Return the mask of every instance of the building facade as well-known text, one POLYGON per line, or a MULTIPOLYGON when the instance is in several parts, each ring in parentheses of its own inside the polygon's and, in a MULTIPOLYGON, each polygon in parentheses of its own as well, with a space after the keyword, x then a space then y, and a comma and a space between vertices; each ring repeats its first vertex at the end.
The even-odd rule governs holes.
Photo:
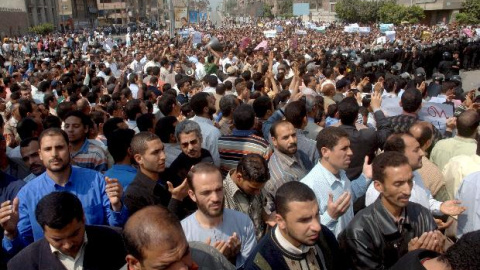
MULTIPOLYGON (((28 20, 28 25, 33 26, 45 23, 52 23, 56 27, 60 26, 59 25, 58 8, 57 0, 25 0, 24 4, 26 8, 28 20)), ((9 1, 12 2, 22 2, 20 1, 9 1)), ((58 0, 59 1, 63 0, 58 0)))
POLYGON ((0 37, 8 37, 12 36, 19 35, 26 32, 28 28, 28 18, 26 10, 25 2, 21 1, 0 1, 0 37))

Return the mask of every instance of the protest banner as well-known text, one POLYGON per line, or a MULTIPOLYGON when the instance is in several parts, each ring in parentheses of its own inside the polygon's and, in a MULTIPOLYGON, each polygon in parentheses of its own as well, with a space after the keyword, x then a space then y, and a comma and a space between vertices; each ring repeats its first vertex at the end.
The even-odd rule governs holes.
POLYGON ((264 40, 256 46, 254 50, 255 50, 255 51, 260 49, 261 48, 266 49, 268 46, 268 42, 265 40, 264 40))
POLYGON ((307 33, 307 31, 306 30, 302 30, 296 29, 295 32, 295 34, 300 35, 306 35, 307 33))
POLYGON ((263 32, 266 38, 275 38, 277 33, 276 30, 268 30, 263 32))
POLYGON ((394 25, 392 24, 380 24, 380 31, 381 33, 385 33, 387 31, 392 31, 394 29, 394 25))
POLYGON ((200 32, 194 32, 193 37, 193 44, 198 44, 202 42, 202 33, 200 32))
POLYGON ((385 32, 386 36, 386 40, 392 42, 395 40, 396 32, 394 31, 387 31, 385 32))
MULTIPOLYGON (((448 104, 437 103, 431 102, 423 102, 422 107, 418 114, 420 120, 429 122, 433 124, 440 132, 444 133, 446 129, 446 122, 448 118, 453 117, 454 113, 454 109, 452 105, 448 104)), ((401 114, 403 109, 400 105, 400 98, 396 97, 394 98, 383 98, 381 108, 387 117, 389 117, 401 114)))
POLYGON ((276 26, 275 30, 276 30, 277 33, 282 33, 284 30, 282 26, 276 26))
POLYGON ((358 28, 359 32, 359 33, 366 34, 370 33, 371 30, 370 27, 360 27, 358 28))

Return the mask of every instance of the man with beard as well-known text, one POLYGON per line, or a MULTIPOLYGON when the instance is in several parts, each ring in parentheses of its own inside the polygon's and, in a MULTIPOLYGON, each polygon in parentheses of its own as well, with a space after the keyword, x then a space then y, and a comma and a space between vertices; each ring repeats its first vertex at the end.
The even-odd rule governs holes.
POLYGON ((219 129, 215 127, 212 121, 213 115, 216 111, 215 102, 215 98, 207 93, 203 92, 194 95, 189 102, 192 109, 195 115, 191 120, 196 122, 200 125, 202 137, 202 147, 208 150, 212 156, 216 166, 220 166, 220 159, 218 147, 218 140, 221 136, 221 133, 219 129))
POLYGON ((357 214, 338 238, 340 246, 350 263, 351 269, 388 269, 398 261, 400 257, 411 251, 421 248, 439 252, 443 252, 444 238, 437 228, 429 210, 414 202, 408 202, 412 193, 413 179, 412 169, 407 158, 402 153, 390 151, 381 154, 373 160, 373 173, 374 187, 381 195, 374 203, 357 214))
POLYGON ((0 224, 6 232, 2 245, 10 254, 14 254, 27 245, 43 237, 44 233, 35 216, 35 208, 41 198, 54 191, 68 191, 76 195, 80 200, 84 208, 86 224, 91 225, 107 225, 121 227, 127 219, 128 215, 127 209, 121 201, 123 190, 120 183, 115 179, 106 178, 96 171, 72 166, 70 162, 69 142, 67 133, 57 128, 51 128, 42 132, 39 138, 40 151, 39 149, 40 158, 46 168, 46 172, 27 183, 19 192, 17 198, 8 204, 3 204, 0 210, 3 218, 0 224))
POLYGON ((193 201, 197 203, 198 210, 188 217, 181 221, 182 226, 186 237, 188 241, 197 241, 206 242, 216 248, 228 259, 236 265, 237 269, 241 268, 247 258, 256 244, 254 225, 248 216, 240 212, 229 209, 224 209, 224 193, 221 174, 218 168, 209 163, 201 163, 194 166, 189 172, 187 178, 189 187, 188 194, 193 201))
POLYGON ((313 165, 307 155, 303 151, 298 151, 297 144, 297 135, 295 127, 288 120, 282 120, 277 122, 271 127, 270 132, 274 148, 274 152, 269 161, 268 166, 270 174, 270 179, 266 184, 264 189, 267 196, 267 206, 265 210, 269 214, 275 210, 273 202, 277 189, 284 184, 291 181, 299 181, 312 169, 313 165))
POLYGON ((134 158, 139 167, 136 176, 130 184, 125 194, 125 203, 128 209, 131 214, 149 205, 161 205, 167 207, 179 217, 183 217, 183 212, 181 208, 181 203, 187 195, 187 186, 186 181, 174 188, 171 182, 167 182, 161 175, 165 170, 165 158, 164 145, 158 136, 149 132, 140 132, 134 136, 131 142, 130 147, 134 158))
POLYGON ((275 207, 278 211, 275 215, 277 226, 264 236, 248 258, 244 266, 244 270, 261 269, 345 269, 342 263, 342 259, 339 250, 338 244, 333 233, 326 227, 320 223, 319 207, 314 193, 308 186, 299 182, 293 181, 285 184, 279 188, 275 196, 275 207))
POLYGON ((28 182, 41 174, 46 170, 40 158, 39 153, 39 143, 37 137, 32 137, 21 141, 20 146, 20 152, 23 160, 25 164, 30 170, 31 174, 24 178, 24 182, 28 182))

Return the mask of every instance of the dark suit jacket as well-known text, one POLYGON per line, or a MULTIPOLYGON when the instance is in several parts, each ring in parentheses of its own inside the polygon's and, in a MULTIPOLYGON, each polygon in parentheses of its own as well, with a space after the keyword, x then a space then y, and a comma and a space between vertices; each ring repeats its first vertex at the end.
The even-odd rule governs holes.
MULTIPOLYGON (((88 241, 85 250, 83 266, 85 270, 119 270, 125 263, 125 259, 126 253, 121 235, 112 229, 100 226, 86 226, 86 230, 88 241)), ((64 270, 66 269, 51 251, 49 244, 45 238, 40 240, 29 245, 9 261, 8 266, 8 270, 64 270)))

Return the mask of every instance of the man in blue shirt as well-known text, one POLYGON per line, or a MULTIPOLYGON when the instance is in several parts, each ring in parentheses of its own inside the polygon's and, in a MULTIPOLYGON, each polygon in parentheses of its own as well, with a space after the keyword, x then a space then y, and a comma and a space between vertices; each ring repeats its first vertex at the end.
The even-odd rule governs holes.
POLYGON ((123 226, 128 217, 128 212, 121 200, 123 190, 121 184, 115 179, 104 178, 101 174, 93 170, 70 166, 69 142, 67 134, 62 130, 55 128, 44 130, 39 138, 40 148, 40 157, 46 168, 46 172, 31 181, 22 188, 18 194, 18 200, 13 204, 6 205, 0 209, 0 212, 8 211, 11 206, 10 217, 0 224, 5 230, 5 236, 1 245, 9 252, 16 251, 29 244, 43 237, 43 230, 36 221, 35 212, 36 205, 43 196, 55 191, 68 191, 76 195, 82 203, 87 225, 100 225, 123 226))
POLYGON ((135 134, 134 130, 126 129, 116 129, 108 139, 108 150, 114 159, 115 163, 110 169, 106 171, 104 175, 110 178, 114 178, 118 180, 122 185, 123 189, 126 190, 128 186, 133 180, 137 173, 137 169, 132 166, 132 162, 133 156, 131 151, 129 150, 132 139, 135 134))

